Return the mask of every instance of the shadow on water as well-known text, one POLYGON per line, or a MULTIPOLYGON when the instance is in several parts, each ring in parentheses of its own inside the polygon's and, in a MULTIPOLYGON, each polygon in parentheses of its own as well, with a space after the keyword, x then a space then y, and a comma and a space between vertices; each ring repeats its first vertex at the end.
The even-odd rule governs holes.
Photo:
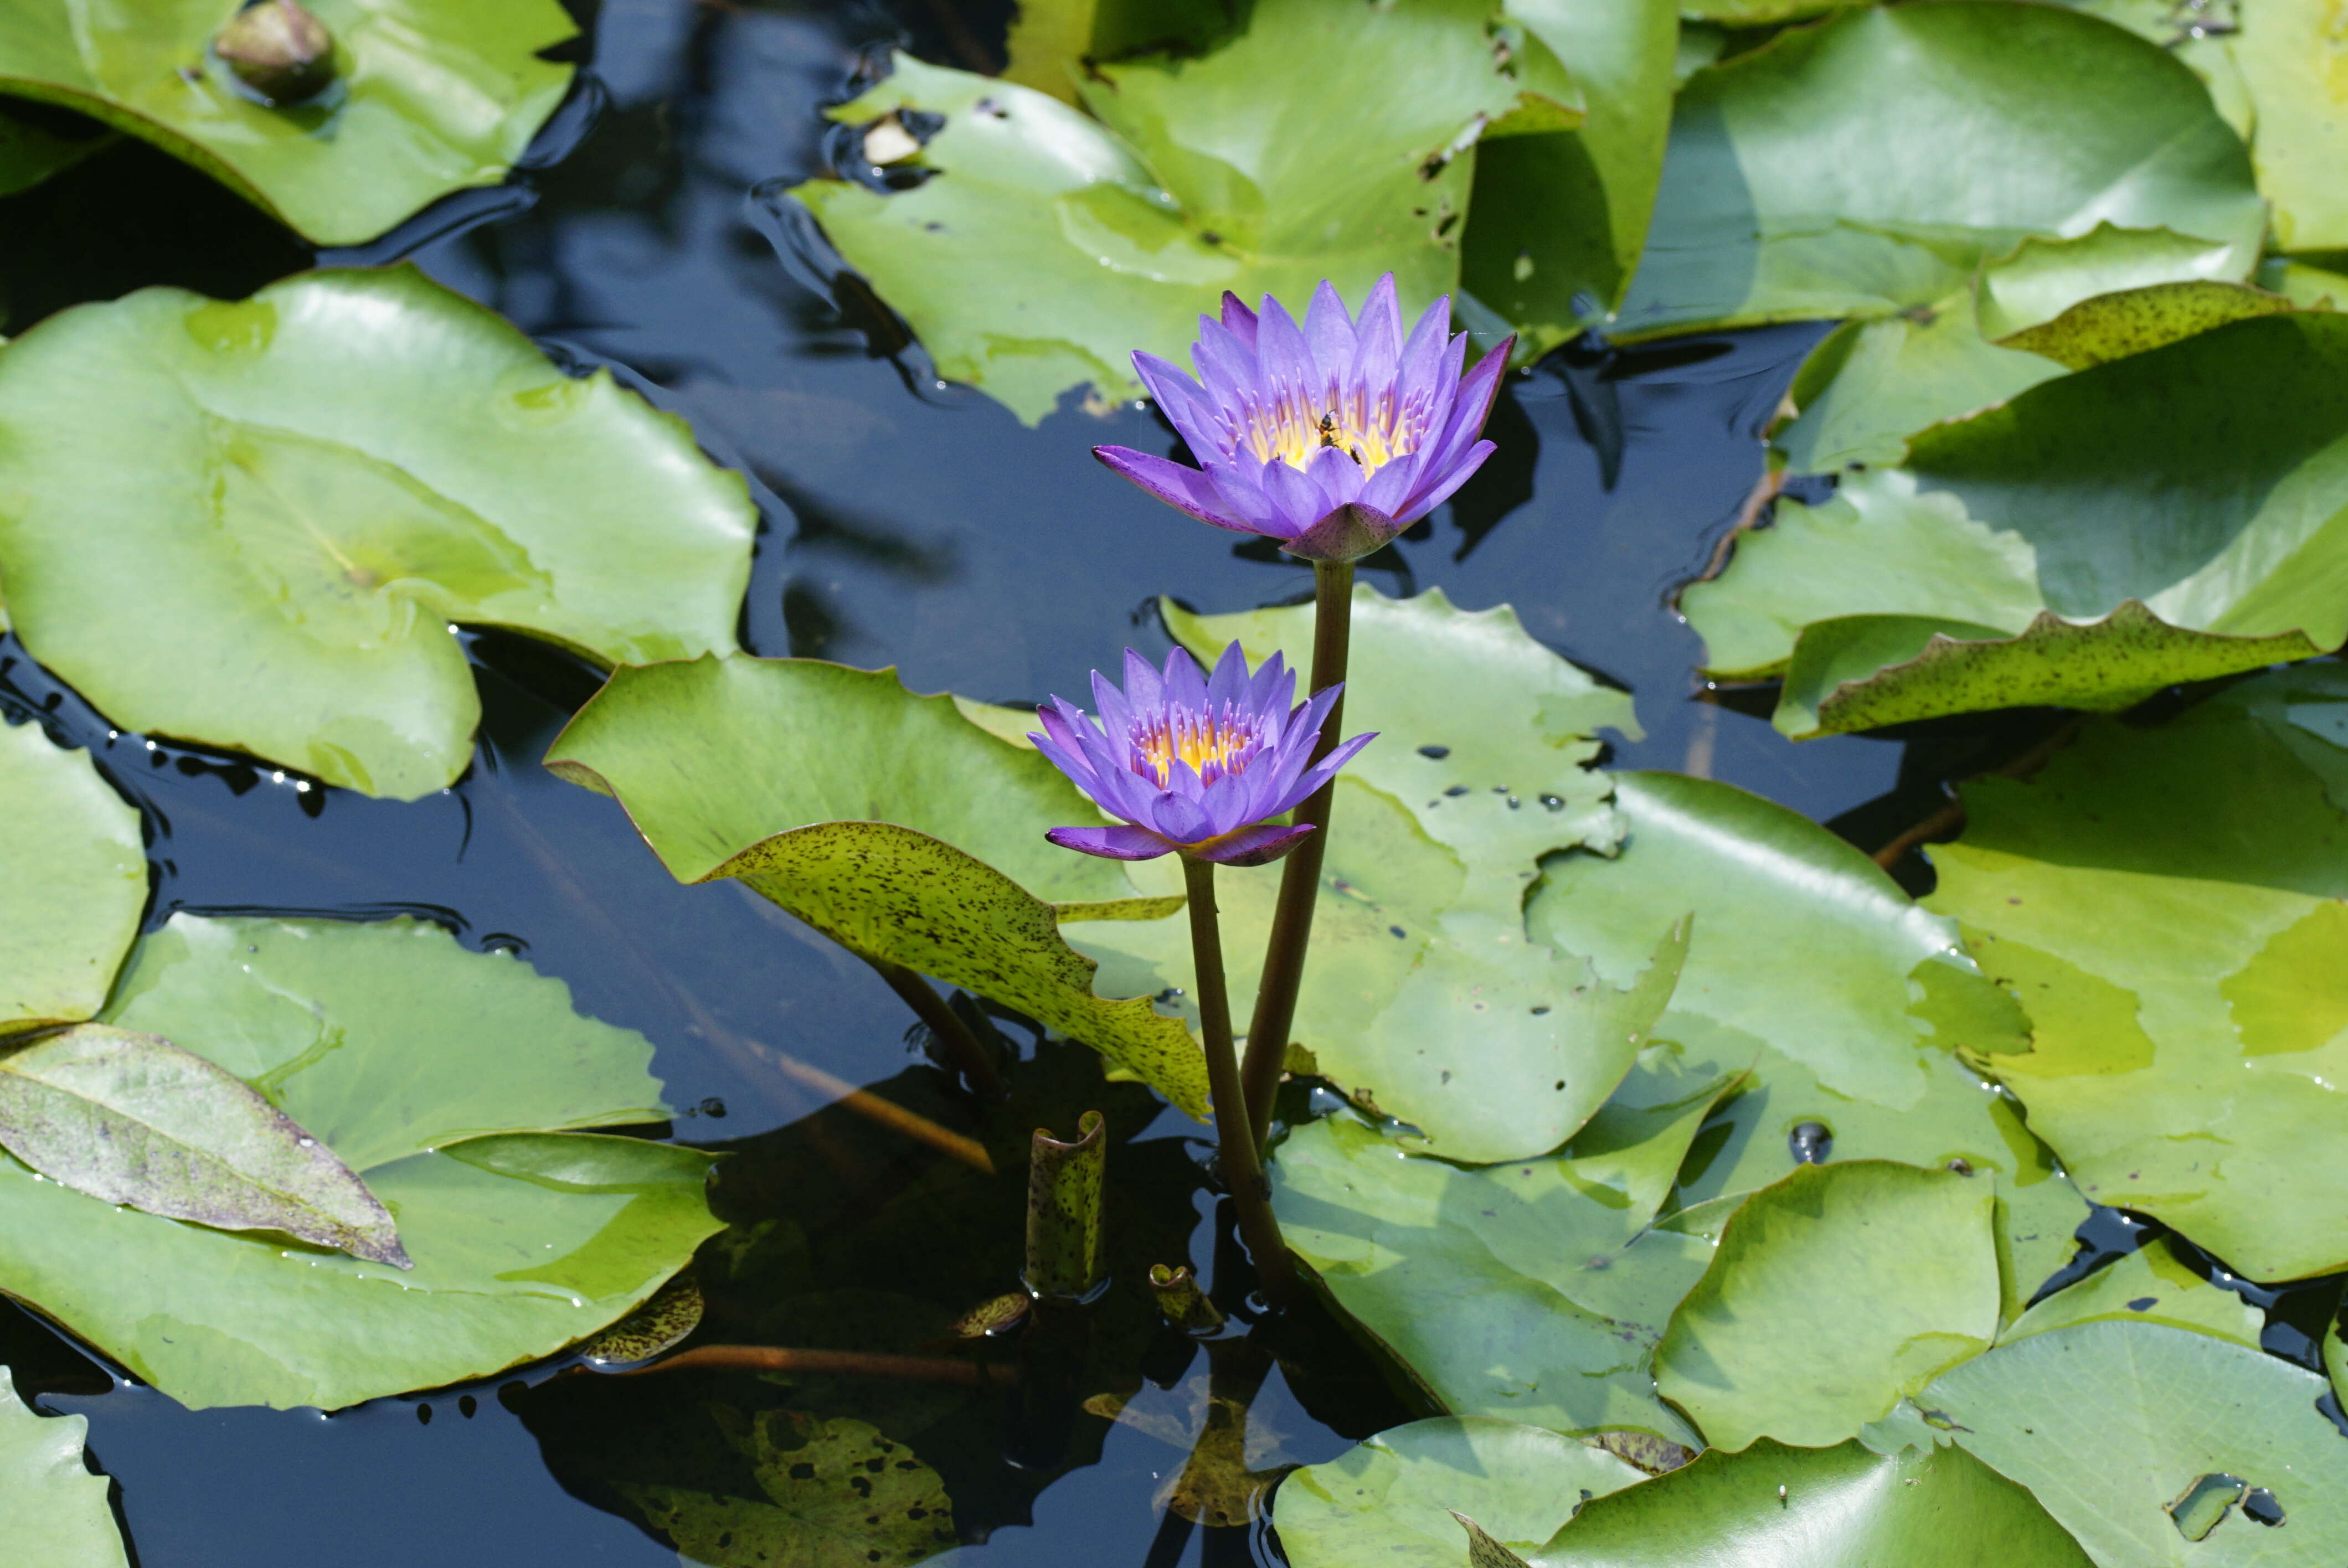
MULTIPOLYGON (((958 1559, 986 1565, 1271 1562, 1262 1526, 1231 1522, 1253 1471, 1321 1460, 1414 1412, 1336 1327, 1316 1315, 1203 1346, 1159 1324, 1140 1281, 1148 1265, 1192 1260, 1234 1308, 1245 1284, 1200 1164, 1199 1129, 1073 1050, 1025 1045, 1013 1104, 979 1120, 926 1061, 901 1006, 867 968, 739 886, 674 884, 611 803, 546 774, 538 759, 596 676, 540 643, 469 633, 485 710, 474 765, 458 785, 411 804, 375 801, 201 749, 122 733, 1 640, 0 708, 83 747, 144 815, 156 873, 150 927, 178 910, 264 910, 361 919, 409 912, 565 979, 582 1010, 648 1035, 684 1141, 733 1151, 715 1199, 733 1225, 704 1251, 705 1340, 891 1355, 982 1355, 1022 1372, 1016 1387, 726 1369, 615 1377, 547 1368, 336 1413, 187 1409, 111 1375, 26 1316, 0 1307, 0 1355, 46 1409, 85 1413, 145 1568, 236 1568, 271 1559, 377 1564, 674 1563, 654 1520, 694 1533, 703 1561, 742 1561, 781 1507, 845 1505, 824 1457, 843 1433, 899 1449, 951 1493, 958 1559), (1097 1106, 1112 1119, 1111 1291, 1074 1336, 1031 1323, 1001 1343, 953 1344, 953 1318, 1017 1284, 1024 1136, 1097 1106), (836 1080, 987 1143, 1003 1175, 986 1176, 834 1101, 836 1080), (1216 1424, 1252 1388, 1243 1431, 1216 1424)), ((939 389, 877 302, 795 282, 773 194, 821 168, 826 105, 901 26, 928 56, 963 66, 999 59, 1008 4, 900 0, 895 7, 609 0, 591 15, 592 70, 510 186, 454 197, 374 246, 315 257, 224 190, 140 144, 124 143, 0 207, 15 243, 0 261, 8 333, 68 304, 167 282, 233 297, 305 266, 407 260, 503 313, 573 364, 602 364, 691 423, 712 455, 750 475, 765 518, 742 635, 755 651, 900 666, 911 686, 1007 702, 1075 690, 1124 642, 1162 652, 1156 595, 1215 610, 1297 600, 1311 579, 1295 563, 1188 523, 1096 465, 1096 443, 1167 449, 1174 438, 1148 409, 1068 399, 1034 430, 967 389, 939 389)), ((1643 737, 1613 737, 1614 763, 1706 774, 1785 802, 1876 847, 1938 805, 1941 780, 2028 743, 2006 719, 1890 742, 1846 738, 1789 747, 1755 712, 1693 699, 1701 643, 1668 608, 1672 591, 1712 560, 1762 471, 1761 433, 1818 328, 1796 326, 1621 352, 1576 346, 1513 382, 1492 426, 1502 450, 1473 484, 1365 571, 1385 592, 1440 588, 1468 609, 1511 601, 1534 637, 1635 693, 1643 737)), ((905 1551, 940 1546, 931 1505, 898 1489, 905 1551)))

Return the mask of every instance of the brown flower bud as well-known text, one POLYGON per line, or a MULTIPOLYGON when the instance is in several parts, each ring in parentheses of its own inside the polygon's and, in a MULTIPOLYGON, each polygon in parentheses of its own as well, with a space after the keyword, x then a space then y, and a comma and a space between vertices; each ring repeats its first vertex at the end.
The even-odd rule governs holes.
POLYGON ((333 37, 325 26, 296 0, 260 0, 237 13, 215 36, 213 50, 243 83, 273 105, 294 102, 314 97, 332 82, 335 73, 333 37))

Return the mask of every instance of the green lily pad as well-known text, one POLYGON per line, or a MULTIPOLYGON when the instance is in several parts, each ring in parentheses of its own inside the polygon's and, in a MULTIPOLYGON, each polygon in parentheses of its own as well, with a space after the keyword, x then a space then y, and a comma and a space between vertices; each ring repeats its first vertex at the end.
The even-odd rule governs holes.
POLYGON ((938 1475, 907 1449, 865 1422, 840 1416, 820 1420, 791 1410, 769 1410, 754 1421, 738 1418, 727 1439, 751 1465, 761 1498, 716 1495, 663 1485, 625 1486, 622 1492, 677 1547, 685 1561, 721 1568, 764 1568, 771 1563, 814 1568, 906 1568, 957 1543, 951 1501, 938 1475))
MULTIPOLYGON (((1528 930, 1523 902, 1545 853, 1580 844, 1609 851, 1621 835, 1605 776, 1590 770, 1598 726, 1630 727, 1628 696, 1604 689, 1526 636, 1510 610, 1461 612, 1438 592, 1392 601, 1364 587, 1354 596, 1344 729, 1380 735, 1340 776, 1312 948, 1292 1032, 1323 1073, 1357 1099, 1412 1122, 1426 1149, 1458 1160, 1485 1161, 1550 1153, 1583 1123, 1629 1069, 1678 971, 1680 909, 1645 911, 1620 932, 1646 962, 1624 961, 1595 983, 1577 948, 1528 930)), ((1125 994, 1171 988, 1194 995, 1185 921, 1070 928, 1076 945, 1103 962, 1102 986, 1125 994)), ((1229 979, 1242 1009, 1253 995, 1281 871, 1278 866, 1218 874, 1229 979)), ((1169 629, 1195 652, 1212 653, 1235 638, 1253 661, 1282 649, 1292 666, 1310 660, 1311 607, 1200 618, 1164 606, 1169 629)), ((1131 869, 1138 887, 1169 895, 1180 886, 1178 866, 1153 861, 1131 869)))
POLYGON ((313 101, 274 108, 257 102, 207 46, 234 6, 199 0, 167 0, 130 14, 91 8, 70 0, 16 0, 0 18, 0 93, 61 104, 146 139, 206 172, 318 244, 341 245, 368 241, 438 198, 460 188, 498 184, 568 91, 572 68, 539 59, 540 53, 577 35, 556 0, 480 5, 459 0, 314 0, 310 8, 336 39, 337 80, 313 101))
POLYGON ((2030 1018, 2028 1046, 1993 1047, 1975 1057, 2023 1102, 2032 1130, 2052 1145, 2090 1198, 2157 1216, 2251 1279, 2283 1281, 2348 1266, 2348 1220, 2330 1196, 2348 1177, 2348 1149, 2339 1137, 2348 1071, 2348 1016, 2331 980, 2348 954, 2348 924, 2338 900, 2347 892, 2348 752, 2311 726, 2348 702, 2348 671, 2310 664, 2239 685, 2155 729, 2098 720, 2029 781, 1984 780, 1967 785, 1964 837, 1932 850, 1940 882, 1928 905, 1960 920, 1984 973, 2013 994, 2030 1018))
POLYGON ((1954 1052, 2010 1048, 2021 1038, 2019 1015, 1958 950, 1955 927, 1915 905, 1867 856, 1805 817, 1728 785, 1660 773, 1616 774, 1616 804, 1631 828, 1619 857, 1551 856, 1527 913, 1531 930, 1572 951, 1590 950, 1604 979, 1637 959, 1632 934, 1663 909, 1694 910, 1694 935, 1681 982, 1653 1037, 1674 1045, 1687 1071, 1748 1072, 1745 1089, 1724 1102, 1698 1141, 1670 1210, 1715 1209, 1684 1221, 1709 1235, 1743 1194, 1781 1179, 1795 1163, 1788 1139, 1811 1123, 1831 1141, 1811 1157, 1886 1159, 1934 1167, 1956 1163, 1990 1176, 1998 1192, 1997 1231, 2011 1317, 2064 1260, 2085 1206, 2015 1113, 1954 1052))
POLYGON ((492 313, 403 267, 304 273, 233 304, 161 287, 53 316, 11 343, 0 363, 0 420, 19 436, 0 456, 0 565, 15 628, 28 650, 119 725, 245 751, 370 794, 413 799, 451 784, 468 764, 479 699, 451 622, 501 626, 541 637, 606 664, 730 651, 757 519, 741 477, 708 464, 679 418, 654 411, 603 372, 574 379, 492 313))
POLYGON ((2027 1491, 1959 1451, 1872 1454, 1852 1443, 1827 1449, 1792 1449, 1765 1440, 1744 1452, 1708 1451, 1680 1471, 1591 1501, 1544 1546, 1521 1557, 1528 1568, 1776 1568, 1795 1563, 1815 1568, 2087 1568, 2090 1560, 2027 1491))
POLYGON ((439 928, 404 920, 372 926, 177 916, 136 951, 103 1021, 169 1039, 250 1082, 349 1164, 396 1217, 414 1269, 403 1271, 263 1234, 219 1231, 111 1205, 0 1162, 0 1290, 30 1303, 184 1405, 335 1406, 493 1373, 596 1333, 654 1293, 717 1227, 702 1196, 709 1155, 665 1144, 567 1131, 664 1118, 644 1037, 576 1016, 564 986, 509 958, 467 952, 439 928))
POLYGON ((2246 152, 2193 75, 2158 47, 2098 20, 2053 7, 2018 8, 1991 0, 1955 0, 1928 6, 1852 10, 1695 75, 1681 93, 1647 254, 1615 332, 1632 338, 1782 320, 1885 315, 1945 300, 1966 285, 1978 263, 2032 235, 2078 236, 2106 221, 2126 229, 2163 229, 2237 247, 2246 272, 2266 227, 2246 152))
POLYGON ((918 157, 936 175, 912 190, 885 194, 851 182, 819 179, 794 188, 841 253, 913 327, 942 376, 979 385, 1031 425, 1053 409, 1061 393, 1088 382, 1111 400, 1142 395, 1128 355, 1139 348, 1183 364, 1199 317, 1228 289, 1251 301, 1270 292, 1298 310, 1325 277, 1356 307, 1381 273, 1395 273, 1404 311, 1416 312, 1456 285, 1476 138, 1528 94, 1568 90, 1545 47, 1526 65, 1498 57, 1487 28, 1494 0, 1422 0, 1359 11, 1308 0, 1259 0, 1242 34, 1203 57, 1106 64, 1079 85, 1090 118, 1039 91, 896 56, 892 76, 832 116, 853 124, 907 110, 945 117, 918 157))
POLYGON ((673 876, 688 883, 736 878, 866 957, 901 965, 1019 1008, 1089 1045, 1195 1115, 1207 1110, 1204 1060, 1184 1024, 1130 990, 1121 1001, 1096 996, 1093 964, 1061 939, 1060 919, 1127 920, 1165 915, 1180 902, 1141 902, 1117 864, 1055 847, 1043 835, 1052 826, 1100 821, 1094 806, 1032 747, 1011 743, 970 721, 952 697, 911 695, 891 671, 862 671, 816 661, 733 657, 621 669, 550 748, 547 765, 561 776, 617 798, 673 876))
POLYGON ((1946 298, 1889 316, 1847 323, 1811 353, 1789 393, 1799 415, 1772 438, 1793 473, 1827 473, 1859 465, 1887 467, 1906 458, 1909 437, 1930 425, 1998 405, 2064 372, 2150 349, 2232 320, 2289 309, 2288 300, 2242 283, 2253 259, 2237 246, 2154 230, 2120 230, 2106 222, 2075 240, 2027 239, 2010 255, 1987 259, 1963 286, 1946 298))
POLYGON ((42 1417, 32 1410, 18 1398, 6 1367, 0 1367, 0 1536, 20 1561, 47 1568, 127 1568, 128 1559, 109 1501, 109 1481, 88 1470, 83 1454, 88 1420, 84 1416, 42 1417))
POLYGON ((2348 505, 2348 318, 2324 312, 2247 319, 2039 385, 2001 408, 1914 436, 1904 471, 1847 476, 1833 499, 1816 508, 1781 503, 1774 528, 1745 535, 1725 574, 1684 590, 1681 605, 1707 642, 1707 668, 1720 676, 1787 675, 1775 723, 1795 738, 1960 712, 2044 702, 2092 709, 2125 707, 2169 683, 2238 672, 2340 646, 2348 630, 2331 535, 2348 505))
POLYGON ((2001 1335, 2001 1344, 2075 1323, 2107 1320, 2154 1322, 2210 1334, 2253 1349, 2260 1349, 2265 1315, 2238 1294, 2209 1282, 2179 1261, 2166 1238, 2157 1238, 2033 1306, 2001 1335))
POLYGON ((1560 1154, 1474 1170, 1402 1153, 1395 1143, 1349 1117, 1328 1118, 1291 1133, 1273 1163, 1274 1207, 1291 1248, 1316 1271, 1326 1291, 1365 1333, 1386 1347, 1439 1409, 1581 1432, 1627 1430, 1694 1447, 1695 1433, 1655 1398, 1647 1358, 1673 1306, 1702 1275, 1713 1249, 1707 1237, 1649 1226, 1708 1110, 1735 1080, 1686 1071, 1666 1051, 1633 1071, 1613 1100, 1560 1154))
POLYGON ((2064 0, 2135 31, 2170 51, 2203 77, 2217 105, 2249 143, 2260 192, 2272 202, 2275 239, 2285 251, 2321 251, 2348 248, 2348 200, 2343 200, 2337 178, 2348 140, 2348 42, 2323 0, 2298 0, 2232 5, 2207 12, 2164 0, 2064 0))
POLYGON ((1591 958, 1602 979, 1620 985, 1644 956, 1640 934, 1678 911, 1694 912, 1694 934, 1671 1009, 1741 1032, 1804 1063, 1834 1091, 1895 1107, 1913 1105, 1925 1094, 1929 1058, 1909 1020, 1909 976, 1920 963, 1956 953, 1954 925, 1916 906, 1868 856, 1797 813, 1726 784, 1662 773, 1614 774, 1615 804, 1630 828, 1619 857, 1575 854, 1550 856, 1527 906, 1526 923, 1536 938, 1591 958))
POLYGON ((1468 1514, 1497 1540, 1523 1549, 1545 1542, 1588 1500, 1643 1481, 1645 1473, 1604 1449, 1535 1426, 1480 1417, 1452 1417, 1416 1421, 1378 1434, 1330 1461, 1300 1469, 1282 1481, 1272 1506, 1282 1548, 1292 1568, 1354 1568, 1370 1562, 1386 1568, 1457 1568, 1461 1560, 1460 1529, 1451 1511, 1468 1514))
POLYGON ((52 747, 36 723, 0 725, 0 866, 9 867, 0 883, 0 1034, 88 1019, 103 1005, 118 968, 137 933, 147 893, 147 872, 139 815, 108 786, 84 753, 52 747))
POLYGON ((2204 1333, 2157 1324, 2095 1321, 2035 1334, 1960 1366, 1933 1382, 1866 1438, 1880 1449, 1954 1443, 2030 1491, 2102 1568, 2298 1568, 2336 1563, 2348 1549, 2348 1444, 2315 1406, 2327 1387, 2321 1375, 2204 1333), (2240 1507, 2255 1487, 2268 1494, 2280 1520, 2268 1524, 2240 1507))
POLYGON ((1493 134, 1478 146, 1459 272, 1464 290, 1515 326, 1519 362, 1528 362, 1605 320, 1621 305, 1643 251, 1669 136, 1678 28, 1673 0, 1622 0, 1596 7, 1558 0, 1508 0, 1502 15, 1562 61, 1581 102, 1581 124, 1535 134, 1493 134))
POLYGON ((1653 1358, 1657 1389, 1698 1425, 1711 1446, 1741 1450, 1764 1436, 1813 1449, 1845 1440, 1952 1364, 1986 1350, 1998 1329, 2001 1296, 1991 1183, 1977 1177, 1876 1160, 1805 1165, 1748 1198, 1727 1223, 1707 1271, 1676 1309, 1653 1358))
POLYGON ((1008 30, 1004 79, 1081 107, 1078 85, 1086 63, 1115 60, 1145 53, 1194 54, 1202 52, 1233 30, 1236 14, 1228 0, 1029 0, 1019 6, 1008 30))

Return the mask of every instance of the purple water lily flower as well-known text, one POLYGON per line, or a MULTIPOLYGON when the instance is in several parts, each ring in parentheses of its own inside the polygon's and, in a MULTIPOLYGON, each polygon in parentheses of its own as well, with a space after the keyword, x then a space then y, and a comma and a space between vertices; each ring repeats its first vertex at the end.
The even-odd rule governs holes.
POLYGON ((1292 708, 1296 677, 1276 651, 1251 676, 1240 645, 1232 642, 1208 678, 1188 652, 1177 647, 1160 672, 1130 649, 1126 651, 1124 692, 1093 673, 1099 722, 1057 696, 1037 712, 1045 733, 1029 736, 1042 753, 1097 803, 1128 825, 1054 827, 1045 836, 1064 847, 1110 858, 1143 861, 1174 850, 1194 858, 1243 866, 1278 859, 1313 829, 1271 823, 1324 784, 1374 737, 1368 733, 1347 740, 1316 765, 1310 761, 1324 716, 1343 688, 1334 686, 1292 708))
POLYGON ((1447 338, 1448 298, 1437 300, 1405 337, 1391 273, 1375 284, 1357 320, 1326 280, 1315 290, 1302 328, 1267 294, 1260 315, 1227 292, 1220 320, 1202 316, 1192 354, 1198 382, 1159 356, 1135 352, 1136 371, 1202 466, 1195 468, 1118 446, 1094 449, 1101 462, 1164 501, 1210 525, 1277 538, 1291 554, 1320 561, 1351 561, 1379 548, 1451 496, 1496 448, 1479 437, 1514 341, 1505 339, 1463 376, 1466 333, 1447 338))

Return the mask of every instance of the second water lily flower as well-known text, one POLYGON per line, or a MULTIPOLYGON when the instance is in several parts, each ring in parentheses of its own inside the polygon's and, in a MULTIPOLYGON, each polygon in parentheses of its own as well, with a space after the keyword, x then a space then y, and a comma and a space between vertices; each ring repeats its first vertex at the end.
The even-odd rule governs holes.
POLYGON ((1185 650, 1175 648, 1160 671, 1128 649, 1122 692, 1097 671, 1093 678, 1098 721, 1057 696, 1038 712, 1044 733, 1030 736, 1043 754, 1123 825, 1056 827, 1045 836, 1064 847, 1110 858, 1142 860, 1178 851, 1187 857, 1229 865, 1260 865, 1282 856, 1313 829, 1272 822, 1324 784, 1375 736, 1361 734, 1337 746, 1317 764, 1312 759, 1323 719, 1342 688, 1334 687, 1292 707, 1295 679, 1277 651, 1251 674, 1239 643, 1226 647, 1210 678, 1185 650))
POLYGON ((1466 333, 1447 337, 1449 300, 1437 300, 1405 336, 1392 274, 1374 286, 1358 318, 1351 317, 1334 286, 1321 282, 1300 325, 1269 295, 1258 313, 1226 292, 1220 320, 1202 316, 1192 354, 1196 382, 1165 359, 1138 351, 1132 357, 1138 374, 1201 466, 1196 468, 1117 446, 1095 448, 1102 463, 1172 506, 1218 527, 1271 537, 1292 555, 1318 561, 1350 561, 1378 548, 1450 497, 1496 448, 1479 438, 1514 339, 1502 342, 1463 375, 1466 333))

